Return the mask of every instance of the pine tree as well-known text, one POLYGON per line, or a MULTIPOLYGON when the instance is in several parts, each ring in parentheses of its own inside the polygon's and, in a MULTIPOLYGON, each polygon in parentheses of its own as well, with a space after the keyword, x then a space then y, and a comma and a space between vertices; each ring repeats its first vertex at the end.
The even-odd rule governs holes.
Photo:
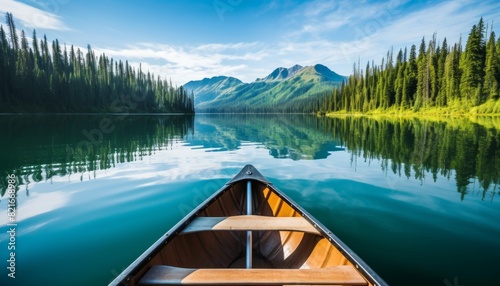
POLYGON ((495 33, 492 31, 486 47, 485 73, 484 84, 484 96, 483 101, 490 99, 498 99, 499 95, 498 76, 500 72, 500 65, 498 52, 496 49, 495 37, 495 33))
POLYGON ((460 84, 462 76, 462 71, 460 68, 460 60, 462 57, 462 46, 460 40, 459 43, 454 45, 452 50, 447 59, 446 64, 445 71, 448 82, 448 87, 446 93, 446 98, 449 100, 461 100, 460 88, 460 84))
POLYGON ((428 68, 427 70, 428 64, 426 54, 426 47, 425 38, 423 38, 420 45, 419 52, 417 60, 418 69, 417 78, 417 89, 415 98, 415 102, 413 107, 415 111, 419 111, 422 106, 424 102, 424 98, 428 98, 428 92, 429 88, 428 85, 429 84, 428 79, 428 68))
POLYGON ((441 48, 437 45, 436 34, 434 34, 432 40, 430 41, 427 53, 427 58, 426 79, 428 83, 427 86, 428 87, 426 101, 425 103, 426 107, 434 105, 438 94, 439 88, 438 60, 441 52, 441 48))
POLYGON ((12 14, 13 13, 6 13, 6 21, 9 28, 11 45, 14 52, 19 50, 19 44, 13 17, 12 14))
POLYGON ((390 54, 388 51, 387 59, 387 63, 385 69, 385 77, 383 90, 384 90, 383 100, 383 104, 382 107, 386 109, 390 107, 394 104, 395 99, 395 85, 394 85, 396 77, 396 70, 393 63, 393 52, 391 48, 390 54))
POLYGON ((416 46, 412 44, 410 51, 407 67, 405 71, 403 83, 403 91, 401 103, 401 108, 407 108, 413 105, 416 94, 417 88, 417 82, 418 68, 416 50, 416 46))
POLYGON ((443 43, 438 56, 437 65, 438 65, 437 70, 437 76, 438 88, 436 101, 436 105, 441 106, 447 106, 446 89, 445 68, 446 60, 449 54, 449 50, 446 37, 444 38, 443 43))
POLYGON ((406 64, 403 58, 403 54, 402 50, 400 50, 397 57, 396 67, 396 71, 395 88, 395 100, 394 105, 398 108, 402 106, 404 87, 404 77, 406 68, 406 64))
POLYGON ((481 100, 480 96, 484 77, 484 68, 486 49, 485 50, 484 31, 484 23, 482 17, 478 24, 473 26, 469 35, 465 49, 462 55, 460 65, 462 76, 461 75, 460 89, 462 98, 470 104, 475 105, 480 104, 481 100))
POLYGON ((16 88, 19 92, 18 99, 26 104, 33 104, 34 99, 33 92, 33 63, 31 57, 27 39, 23 30, 21 33, 21 48, 17 51, 18 53, 16 64, 16 83, 15 81, 16 88))
POLYGON ((0 24, 0 103, 0 111, 5 112, 19 111, 54 112, 98 112, 103 111, 122 112, 126 111, 135 112, 183 112, 194 113, 194 98, 181 88, 175 88, 148 72, 147 77, 139 67, 139 73, 127 62, 123 65, 122 61, 116 62, 102 54, 97 58, 89 44, 85 57, 79 49, 75 50, 72 45, 68 53, 66 44, 62 50, 57 38, 52 42, 51 53, 46 35, 39 43, 35 30, 33 31, 32 48, 30 48, 24 31, 21 32, 21 41, 19 45, 12 14, 7 13, 7 22, 10 32, 10 43, 8 39, 4 27, 0 24), (157 97, 162 98, 162 105, 157 105, 157 97), (171 95, 168 99, 167 94, 171 95))
POLYGON ((484 24, 482 18, 478 24, 473 26, 467 42, 466 49, 462 51, 461 40, 450 48, 445 37, 440 47, 437 43, 436 35, 426 44, 424 37, 421 42, 418 57, 415 44, 411 47, 408 58, 406 48, 403 54, 401 49, 397 56, 395 66, 392 61, 392 51, 388 52, 386 57, 382 58, 382 65, 367 64, 365 75, 360 77, 359 64, 355 65, 354 74, 350 76, 348 82, 336 89, 324 104, 327 108, 321 107, 326 110, 367 111, 377 109, 388 109, 394 107, 405 109, 412 108, 416 111, 431 106, 458 106, 462 109, 485 102, 490 99, 498 100, 500 96, 500 38, 495 41, 495 34, 491 30, 487 45, 484 36, 484 24))

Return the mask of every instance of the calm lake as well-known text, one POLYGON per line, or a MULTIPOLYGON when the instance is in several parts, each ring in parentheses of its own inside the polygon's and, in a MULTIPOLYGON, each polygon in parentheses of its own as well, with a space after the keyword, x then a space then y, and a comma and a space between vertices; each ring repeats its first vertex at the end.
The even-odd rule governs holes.
POLYGON ((391 285, 438 285, 445 286, 500 285, 500 129, 500 118, 489 118, 476 122, 458 119, 439 122, 413 119, 327 118, 299 115, 201 115, 193 117, 177 116, 84 115, 62 116, 0 115, 0 285, 106 285, 174 224, 232 177, 246 164, 252 164, 278 187, 328 227, 391 285), (8 177, 12 173, 16 180, 15 279, 9 277, 10 242, 8 199, 8 177))

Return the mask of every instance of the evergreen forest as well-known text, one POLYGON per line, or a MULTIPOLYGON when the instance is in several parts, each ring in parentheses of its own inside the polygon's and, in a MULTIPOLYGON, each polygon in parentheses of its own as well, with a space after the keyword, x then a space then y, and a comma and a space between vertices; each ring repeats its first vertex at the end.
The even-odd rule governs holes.
MULTIPOLYGON (((445 37, 440 44, 435 34, 428 42, 424 37, 417 50, 417 45, 399 50, 395 56, 392 48, 378 65, 371 60, 363 70, 359 62, 354 64, 353 72, 345 82, 329 91, 283 104, 246 108, 240 103, 234 102, 223 112, 235 112, 324 113, 336 112, 363 113, 378 111, 403 112, 409 111, 418 112, 432 110, 436 113, 465 113, 500 114, 500 37, 496 38, 495 32, 481 19, 472 27, 463 49, 461 41, 450 45, 445 37)), ((128 112, 163 113, 167 112, 194 113, 194 95, 187 92, 182 86, 176 87, 170 82, 142 69, 132 67, 127 61, 115 60, 103 54, 97 56, 89 44, 85 52, 79 48, 62 46, 57 39, 49 43, 46 36, 39 40, 34 29, 30 44, 24 31, 17 34, 12 13, 6 13, 6 28, 0 24, 0 112, 76 113, 111 112, 128 112)), ((209 109, 204 112, 221 112, 209 109)))
POLYGON ((491 114, 500 113, 500 38, 497 39, 492 27, 488 27, 481 18, 477 24, 473 26, 468 36, 464 50, 461 42, 450 45, 444 37, 443 43, 438 43, 435 35, 428 42, 423 38, 417 51, 417 47, 413 44, 408 52, 407 48, 399 50, 394 59, 393 50, 389 51, 379 66, 372 61, 367 63, 366 68, 362 70, 359 63, 354 65, 354 71, 347 81, 339 88, 334 89, 331 95, 324 97, 318 104, 320 112, 367 112, 375 110, 392 110, 396 112, 411 110, 415 112, 435 109, 439 112, 469 112, 476 108, 476 113, 491 114))
POLYGON ((181 87, 174 87, 172 83, 149 72, 143 72, 141 68, 137 69, 131 66, 128 62, 116 61, 103 54, 97 56, 88 44, 86 52, 72 46, 68 50, 67 46, 62 47, 57 39, 49 43, 45 35, 40 41, 34 29, 30 45, 24 30, 17 34, 12 13, 6 13, 7 31, 0 24, 0 112, 74 113, 97 112, 144 112, 165 113, 169 112, 182 113, 194 113, 194 98, 181 87))

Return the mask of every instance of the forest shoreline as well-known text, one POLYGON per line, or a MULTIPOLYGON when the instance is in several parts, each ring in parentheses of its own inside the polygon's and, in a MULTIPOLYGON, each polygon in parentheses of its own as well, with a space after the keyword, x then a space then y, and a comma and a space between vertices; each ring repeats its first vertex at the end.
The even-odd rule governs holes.
POLYGON ((363 113, 360 112, 350 113, 343 111, 326 113, 323 116, 334 118, 363 117, 370 118, 376 120, 419 120, 433 122, 440 122, 454 125, 458 128, 463 128, 466 126, 459 123, 473 123, 481 125, 487 128, 492 128, 500 131, 500 114, 496 113, 490 114, 462 113, 436 113, 434 109, 424 110, 416 112, 412 111, 380 110, 376 110, 363 113))
POLYGON ((56 113, 34 112, 7 112, 5 113, 0 113, 0 116, 17 115, 101 115, 124 116, 136 116, 159 115, 176 115, 180 116, 189 115, 194 115, 194 113, 169 113, 137 112, 129 113, 125 112, 113 113, 108 112, 100 113, 97 112, 93 113, 89 112, 85 113, 77 113, 73 112, 67 113, 56 113))
POLYGON ((454 118, 458 119, 467 118, 490 117, 494 118, 496 117, 500 118, 500 114, 496 113, 486 113, 482 114, 474 113, 470 113, 448 112, 450 113, 437 112, 433 110, 415 112, 413 111, 407 111, 385 110, 372 110, 374 111, 362 112, 348 112, 344 111, 330 112, 321 114, 328 117, 333 117, 358 116, 377 117, 412 118, 424 118, 422 117, 431 118, 454 118))

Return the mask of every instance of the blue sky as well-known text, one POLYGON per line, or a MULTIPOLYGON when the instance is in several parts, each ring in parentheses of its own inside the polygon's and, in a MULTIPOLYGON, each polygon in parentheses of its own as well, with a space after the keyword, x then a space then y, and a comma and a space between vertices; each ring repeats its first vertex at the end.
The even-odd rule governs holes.
POLYGON ((424 36, 429 40, 435 32, 440 43, 446 36, 449 43, 457 43, 461 35, 465 40, 472 26, 482 17, 491 26, 492 22, 500 24, 500 3, 496 1, 475 1, 465 0, 443 1, 407 1, 403 0, 381 1, 323 0, 317 1, 279 0, 260 1, 256 0, 145 0, 141 1, 127 0, 0 0, 0 13, 12 12, 19 30, 23 29, 30 37, 34 28, 39 38, 45 34, 50 41, 57 39, 68 46, 72 45, 85 49, 88 43, 98 53, 103 53, 116 59, 127 60, 136 67, 142 62, 142 67, 179 85, 188 81, 220 75, 233 76, 248 82, 267 75, 278 66, 288 67, 298 64, 306 66, 320 63, 343 75, 349 75, 359 58, 362 68, 372 59, 378 64, 392 46, 395 52, 402 48, 418 45, 424 36))

